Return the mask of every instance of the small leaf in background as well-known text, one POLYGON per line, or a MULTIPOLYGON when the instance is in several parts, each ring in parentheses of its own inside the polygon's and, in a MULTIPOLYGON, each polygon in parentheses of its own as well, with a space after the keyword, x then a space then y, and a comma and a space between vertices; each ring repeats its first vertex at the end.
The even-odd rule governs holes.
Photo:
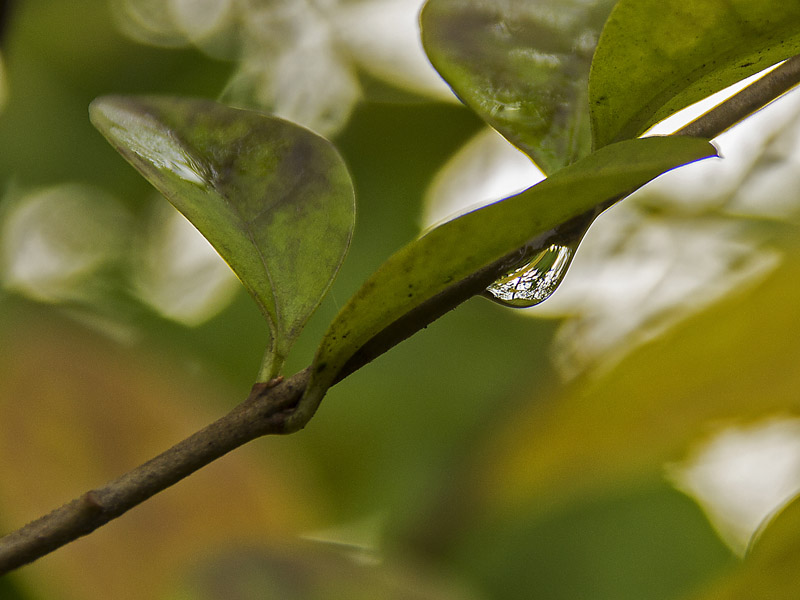
POLYGON ((233 109, 217 103, 200 99, 157 97, 106 97, 95 100, 89 110, 94 124, 124 156, 211 242, 255 299, 269 323, 273 339, 259 379, 274 377, 303 326, 327 291, 344 258, 354 226, 354 193, 348 172, 336 149, 328 141, 297 125, 256 112, 233 109))
POLYGON ((478 600, 478 596, 458 585, 428 573, 424 564, 405 564, 392 558, 380 560, 360 556, 357 548, 345 548, 303 541, 292 544, 252 546, 218 551, 199 562, 185 577, 185 582, 175 597, 196 600, 260 600, 269 599, 292 600, 321 600, 336 599, 361 600, 478 600))
POLYGON ((421 17, 423 43, 430 60, 460 98, 492 126, 532 158, 543 171, 550 173, 588 154, 591 146, 587 92, 590 63, 600 31, 615 0, 594 0, 587 2, 552 0, 529 0, 499 3, 482 0, 429 0, 424 6, 421 17))
POLYGON ((612 12, 600 38, 592 65, 589 87, 593 139, 595 149, 619 140, 636 137, 667 116, 770 66, 800 52, 800 3, 777 0, 706 0, 692 3, 679 0, 621 0, 612 12))
POLYGON ((387 260, 364 284, 337 316, 325 335, 315 357, 305 402, 314 407, 350 358, 369 340, 408 312, 484 267, 518 249, 537 237, 609 200, 631 192, 672 167, 715 155, 713 147, 703 140, 688 138, 653 137, 615 145, 608 150, 595 153, 515 196, 464 215, 437 228, 403 248, 387 260))

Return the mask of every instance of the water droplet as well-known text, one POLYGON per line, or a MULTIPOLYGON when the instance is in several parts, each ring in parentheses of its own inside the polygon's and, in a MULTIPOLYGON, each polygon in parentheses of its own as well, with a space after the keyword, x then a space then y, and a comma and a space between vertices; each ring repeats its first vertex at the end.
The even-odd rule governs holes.
POLYGON ((524 264, 513 269, 506 275, 487 288, 485 296, 494 301, 505 306, 516 308, 528 308, 540 303, 548 298, 557 288, 564 278, 582 236, 564 245, 560 244, 554 244, 530 257, 526 258, 524 264))

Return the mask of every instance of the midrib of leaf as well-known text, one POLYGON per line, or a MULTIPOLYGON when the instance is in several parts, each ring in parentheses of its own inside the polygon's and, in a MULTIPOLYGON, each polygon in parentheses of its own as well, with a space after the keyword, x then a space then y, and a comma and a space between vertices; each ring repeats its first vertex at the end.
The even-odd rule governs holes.
POLYGON ((569 128, 569 156, 567 164, 571 164, 580 159, 580 144, 582 127, 586 126, 585 121, 589 121, 589 113, 588 109, 589 105, 588 90, 587 86, 583 86, 579 95, 576 100, 572 104, 573 119, 572 120, 573 126, 569 128))
MULTIPOLYGON (((231 202, 227 195, 223 193, 215 186, 216 191, 225 204, 235 215, 250 244, 257 254, 262 267, 270 285, 269 293, 272 298, 274 311, 274 321, 272 314, 265 307, 258 294, 255 294, 251 288, 251 294, 256 298, 261 311, 268 320, 272 330, 272 337, 271 344, 273 346, 279 334, 278 329, 280 318, 280 308, 273 290, 275 289, 270 268, 266 259, 261 249, 255 239, 253 229, 251 226, 252 221, 245 220, 240 210, 236 204, 231 202)), ((266 207, 262 212, 257 215, 253 220, 268 210, 266 207)), ((252 286, 245 284, 249 288, 252 286)))

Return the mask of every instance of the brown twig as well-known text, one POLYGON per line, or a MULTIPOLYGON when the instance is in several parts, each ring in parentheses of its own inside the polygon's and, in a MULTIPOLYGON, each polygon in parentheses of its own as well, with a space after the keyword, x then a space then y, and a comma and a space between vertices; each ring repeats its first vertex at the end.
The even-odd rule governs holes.
POLYGON ((226 415, 157 456, 102 487, 90 491, 70 502, 0 539, 0 575, 7 573, 89 533, 218 458, 251 440, 265 435, 286 433, 285 420, 305 390, 308 374, 307 369, 286 380, 274 380, 266 384, 257 384, 246 401, 239 405, 226 415))
POLYGON ((698 118, 675 132, 675 135, 680 135, 710 139, 714 138, 767 105, 797 85, 800 81, 800 54, 787 60, 768 73, 698 118))

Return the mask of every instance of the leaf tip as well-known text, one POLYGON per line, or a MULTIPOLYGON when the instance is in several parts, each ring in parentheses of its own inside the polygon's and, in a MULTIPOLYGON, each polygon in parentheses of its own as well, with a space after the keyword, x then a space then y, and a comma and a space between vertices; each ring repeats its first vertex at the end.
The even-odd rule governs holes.
POLYGON ((129 99, 122 96, 111 95, 96 97, 89 105, 88 109, 90 121, 96 128, 102 132, 107 132, 114 124, 125 120, 125 115, 131 112, 129 99))

